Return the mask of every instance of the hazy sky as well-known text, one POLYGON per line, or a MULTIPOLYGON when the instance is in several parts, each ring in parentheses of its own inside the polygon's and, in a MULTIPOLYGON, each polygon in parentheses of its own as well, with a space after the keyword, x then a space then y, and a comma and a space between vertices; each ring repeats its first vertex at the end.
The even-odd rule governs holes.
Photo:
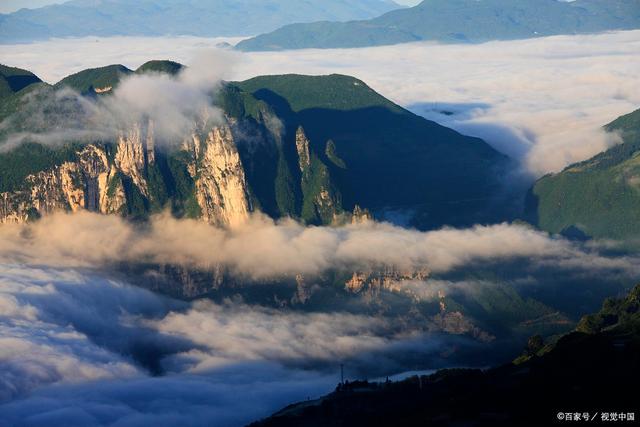
MULTIPOLYGON (((40 7, 51 4, 63 3, 67 0, 0 0, 0 13, 7 13, 15 11, 21 8, 35 8, 40 7)), ((417 4, 422 0, 396 0, 396 3, 407 5, 413 5, 417 4)))

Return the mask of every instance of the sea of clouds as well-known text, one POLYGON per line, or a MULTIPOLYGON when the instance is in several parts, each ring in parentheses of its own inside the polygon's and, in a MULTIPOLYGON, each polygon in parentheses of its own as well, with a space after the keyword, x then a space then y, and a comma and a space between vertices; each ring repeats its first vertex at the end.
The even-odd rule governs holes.
MULTIPOLYGON (((240 54, 227 78, 240 80, 258 75, 290 73, 319 74, 341 73, 359 77, 385 96, 417 113, 468 134, 484 138, 496 148, 521 161, 524 169, 535 177, 559 170, 570 163, 586 159, 620 140, 616 136, 605 134, 600 128, 620 115, 636 110, 640 104, 640 77, 637 72, 640 67, 640 30, 593 35, 563 36, 470 45, 441 45, 430 43, 416 43, 359 49, 307 50, 240 54)), ((47 81, 54 82, 69 74, 87 68, 118 62, 134 68, 151 59, 171 59, 187 64, 198 50, 214 46, 222 40, 188 37, 162 38, 114 37, 55 40, 28 45, 2 45, 0 62, 30 69, 47 81)))
MULTIPOLYGON (((340 227, 305 227, 290 220, 276 222, 259 215, 235 230, 218 229, 196 221, 174 219, 167 215, 154 216, 147 227, 138 227, 118 217, 83 213, 75 215, 57 214, 28 225, 6 225, 0 228, 0 419, 6 426, 87 426, 202 425, 237 426, 267 415, 293 401, 316 397, 331 390, 337 384, 339 363, 345 363, 353 376, 382 376, 413 369, 442 366, 441 355, 460 347, 482 345, 462 336, 447 336, 414 327, 387 316, 337 311, 306 311, 249 305, 240 299, 185 301, 171 299, 103 275, 114 262, 154 262, 205 268, 221 263, 247 279, 275 278, 303 273, 311 278, 329 269, 353 269, 376 266, 395 268, 424 267, 439 274, 478 264, 505 264, 517 257, 543 269, 578 272, 586 277, 583 283, 615 273, 631 281, 640 276, 637 257, 606 255, 607 243, 591 244, 576 243, 522 226, 504 224, 422 232, 374 222, 340 227)), ((425 300, 436 298, 439 290, 451 294, 476 292, 482 284, 477 280, 429 280, 401 283, 405 291, 425 300)), ((524 268, 519 279, 526 281, 531 270, 524 268)), ((534 279, 529 286, 541 286, 534 279)))

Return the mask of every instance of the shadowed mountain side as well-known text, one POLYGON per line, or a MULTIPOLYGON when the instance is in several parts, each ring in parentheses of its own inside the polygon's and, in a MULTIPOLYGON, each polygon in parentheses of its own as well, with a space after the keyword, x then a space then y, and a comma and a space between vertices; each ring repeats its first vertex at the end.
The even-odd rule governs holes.
POLYGON ((14 67, 10 67, 0 64, 0 100, 16 93, 35 83, 40 83, 41 81, 38 77, 29 71, 14 67))
POLYGON ((444 223, 456 225, 495 221, 501 216, 496 211, 502 196, 498 177, 510 167, 508 159, 477 138, 468 137, 411 113, 381 97, 360 81, 346 76, 311 77, 289 75, 262 77, 237 84, 241 89, 268 105, 283 122, 285 147, 293 145, 297 127, 302 127, 310 142, 309 147, 327 168, 328 173, 341 195, 344 208, 350 211, 357 205, 376 212, 385 210, 414 211, 414 224, 424 228, 436 227, 444 223), (315 90, 324 90, 322 95, 314 96, 315 90))

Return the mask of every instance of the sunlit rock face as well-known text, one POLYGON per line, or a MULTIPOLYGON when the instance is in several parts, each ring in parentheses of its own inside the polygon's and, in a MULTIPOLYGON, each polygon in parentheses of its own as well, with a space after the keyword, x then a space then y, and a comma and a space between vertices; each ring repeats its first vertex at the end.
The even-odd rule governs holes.
POLYGON ((247 185, 244 170, 231 131, 228 126, 214 127, 204 138, 194 133, 191 144, 193 155, 193 160, 189 168, 196 185, 196 197, 201 210, 203 220, 216 225, 233 227, 243 224, 248 219, 250 208, 247 185))
MULTIPOLYGON (((76 212, 84 210, 106 214, 129 214, 137 209, 148 210, 152 204, 158 209, 163 209, 170 196, 167 182, 149 184, 155 173, 156 181, 165 179, 156 167, 157 146, 152 122, 142 125, 136 124, 119 135, 114 144, 88 144, 81 147, 75 152, 75 160, 65 162, 58 166, 27 176, 23 189, 0 194, 0 223, 22 223, 57 211, 76 212)), ((215 225, 227 227, 238 226, 247 220, 251 210, 244 170, 231 131, 227 125, 214 127, 204 133, 195 133, 182 144, 184 166, 194 183, 191 196, 197 201, 200 219, 215 225)))

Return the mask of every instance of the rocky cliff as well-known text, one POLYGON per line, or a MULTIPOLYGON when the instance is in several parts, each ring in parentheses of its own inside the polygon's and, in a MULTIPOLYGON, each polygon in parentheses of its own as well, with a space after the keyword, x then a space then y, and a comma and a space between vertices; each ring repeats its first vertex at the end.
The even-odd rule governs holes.
MULTIPOLYGON (((157 152, 152 123, 136 125, 121 134, 113 144, 87 144, 77 149, 74 159, 48 169, 27 176, 23 186, 17 190, 0 194, 0 223, 19 223, 58 211, 75 212, 85 210, 107 214, 134 214, 140 210, 164 209, 168 202, 168 193, 175 193, 175 178, 172 174, 165 155, 157 152), (161 166, 155 161, 162 154, 165 163, 161 166)), ((185 195, 196 200, 198 216, 210 223, 221 226, 238 226, 248 218, 251 207, 248 188, 243 169, 232 133, 227 124, 211 128, 208 132, 193 133, 174 154, 174 170, 182 166, 188 174, 185 178, 193 183, 193 194, 185 195)))

